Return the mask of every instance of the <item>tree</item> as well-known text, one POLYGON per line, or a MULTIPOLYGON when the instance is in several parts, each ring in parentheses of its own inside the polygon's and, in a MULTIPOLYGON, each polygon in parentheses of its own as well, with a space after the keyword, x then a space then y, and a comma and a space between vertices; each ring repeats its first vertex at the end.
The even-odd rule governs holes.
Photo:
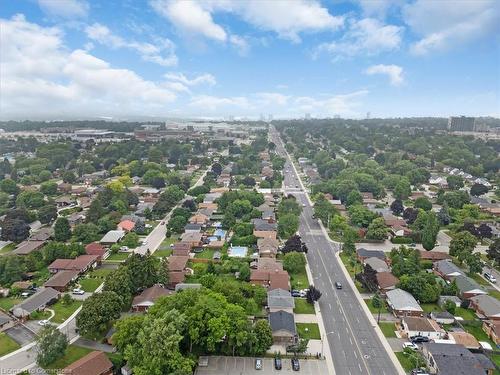
POLYGON ((0 190, 6 193, 15 195, 19 192, 19 188, 14 180, 8 178, 0 181, 0 190))
POLYGON ((131 278, 131 274, 127 266, 121 266, 116 270, 108 274, 105 280, 103 290, 113 292, 117 294, 121 299, 121 303, 123 307, 128 306, 131 300, 132 295, 135 291, 131 278))
POLYGON ((401 178, 394 188, 394 197, 397 199, 403 200, 407 199, 410 195, 411 193, 411 189, 410 182, 405 178, 401 178))
POLYGON ((453 315, 455 314, 456 307, 456 303, 451 300, 447 299, 445 301, 443 306, 446 311, 453 315))
POLYGON ((414 206, 415 208, 419 208, 424 210, 426 211, 430 211, 432 208, 432 203, 425 197, 418 197, 415 201, 414 206))
POLYGON ((20 208, 33 209, 39 208, 45 204, 44 197, 43 193, 26 190, 21 192, 16 199, 16 207, 20 208))
POLYGON ((89 209, 86 214, 86 222, 89 223, 97 223, 100 218, 104 216, 106 212, 100 199, 94 199, 91 203, 89 209))
POLYGON ((7 285, 22 279, 24 275, 27 270, 26 265, 21 256, 15 255, 5 255, 0 258, 0 284, 7 285))
POLYGON ((419 211, 418 209, 415 209, 411 207, 407 207, 403 212, 403 219, 405 219, 409 225, 412 225, 418 217, 419 211))
POLYGON ((128 232, 124 237, 121 242, 123 246, 127 246, 127 247, 132 249, 136 248, 139 244, 139 238, 138 234, 133 232, 128 232))
POLYGON ((298 235, 293 235, 286 241, 281 250, 283 254, 294 251, 297 252, 302 252, 307 253, 307 249, 305 245, 302 241, 300 236, 298 235))
POLYGON ((386 238, 388 229, 383 218, 382 217, 378 217, 373 220, 369 225, 366 234, 366 238, 371 239, 378 240, 382 240, 386 238))
POLYGON ((477 242, 477 238, 470 233, 466 231, 462 231, 455 234, 450 242, 449 254, 452 256, 456 256, 459 262, 463 262, 470 253, 471 255, 473 251, 477 242))
POLYGON ((487 193, 488 192, 488 188, 484 185, 482 184, 476 183, 472 185, 470 189, 470 194, 477 197, 487 193))
POLYGON ((299 223, 299 218, 296 216, 292 214, 286 214, 279 218, 278 223, 278 233, 281 238, 288 238, 298 231, 299 223))
POLYGON ((295 251, 291 251, 293 252, 286 253, 284 256, 283 261, 283 268, 289 272, 290 273, 299 273, 304 267, 306 263, 305 258, 303 254, 295 251))
POLYGON ((47 224, 51 222, 53 220, 57 218, 57 210, 54 204, 48 204, 43 206, 38 210, 38 218, 42 224, 47 224))
POLYGON ((491 243, 486 251, 487 253, 488 258, 493 261, 496 265, 500 264, 500 238, 497 238, 491 243))
POLYGON ((349 211, 351 222, 355 226, 367 228, 372 221, 379 216, 363 206, 360 205, 350 206, 349 211))
POLYGON ((99 227, 91 222, 87 224, 77 224, 73 230, 73 234, 76 240, 85 244, 87 244, 96 241, 101 237, 99 234, 99 227))
POLYGON ((449 176, 447 176, 446 181, 447 179, 448 188, 452 190, 459 190, 459 189, 464 187, 464 181, 462 177, 461 176, 457 176, 451 175, 449 176))
POLYGON ((47 182, 43 182, 40 186, 40 192, 44 194, 49 196, 57 194, 57 184, 56 182, 46 181, 47 182))
POLYGON ((450 217, 447 204, 445 203, 440 210, 437 215, 438 220, 441 225, 446 226, 446 225, 450 224, 451 220, 451 217, 450 217))
POLYGON ((219 176, 222 172, 222 167, 220 163, 214 163, 211 168, 212 172, 217 176, 219 176))
POLYGON ((265 353, 271 346, 273 342, 272 331, 270 326, 267 320, 263 319, 258 319, 253 328, 253 332, 255 336, 255 343, 253 347, 254 354, 260 355, 265 353))
POLYGON ((314 304, 314 302, 318 301, 320 298, 322 294, 319 289, 318 289, 312 285, 310 285, 306 293, 306 299, 309 304, 314 304))
POLYGON ((483 223, 478 226, 477 231, 478 236, 479 236, 482 238, 491 238, 492 236, 492 229, 488 224, 484 223, 483 223))
POLYGON ((363 202, 363 198, 361 194, 358 190, 354 190, 350 192, 347 197, 346 204, 347 207, 358 204, 362 204, 363 202))
POLYGON ((5 241, 20 242, 24 240, 29 236, 30 232, 30 227, 25 221, 18 219, 12 219, 7 217, 2 221, 0 226, 2 229, 0 238, 5 241))
POLYGON ((39 366, 46 367, 63 356, 68 345, 68 340, 66 336, 53 325, 45 325, 37 334, 36 338, 37 346, 36 348, 37 354, 36 360, 39 366))
POLYGON ((64 171, 62 175, 63 182, 72 184, 73 183, 76 181, 76 178, 75 174, 71 171, 64 171))
POLYGON ((327 200, 323 194, 319 194, 316 199, 314 206, 314 214, 316 218, 320 219, 325 226, 329 226, 329 220, 337 211, 333 205, 327 200))
POLYGON ((112 337, 113 344, 119 352, 124 353, 127 347, 135 343, 137 339, 137 336, 141 330, 144 323, 145 315, 132 315, 119 320, 114 324, 115 332, 112 337))
POLYGON ((111 322, 119 318, 122 307, 122 300, 115 292, 107 291, 102 291, 104 292, 94 294, 84 301, 81 312, 77 315, 76 322, 80 334, 85 337, 95 339, 108 330, 111 322))
POLYGON ((372 298, 371 303, 374 308, 378 310, 377 325, 380 321, 380 316, 381 310, 384 305, 384 303, 379 293, 375 293, 375 294, 372 298))
POLYGON ((468 267, 471 274, 477 273, 481 273, 483 266, 479 253, 476 253, 472 254, 472 253, 467 255, 465 259, 465 263, 468 267))
POLYGON ((56 240, 57 241, 64 242, 68 241, 71 237, 71 230, 70 225, 68 219, 64 217, 61 217, 56 220, 56 222, 54 226, 54 236, 56 240))
POLYGON ((404 207, 402 201, 399 199, 397 199, 393 201, 390 207, 390 208, 394 215, 400 216, 404 209, 404 207))
POLYGON ((298 203, 294 196, 290 196, 292 197, 285 198, 281 200, 279 204, 277 209, 278 215, 293 214, 298 216, 302 213, 302 208, 298 203))
POLYGON ((252 187, 255 186, 256 182, 254 178, 250 176, 246 176, 241 180, 242 184, 248 187, 252 187))
POLYGON ((421 303, 431 303, 437 301, 440 295, 441 291, 439 284, 437 284, 435 276, 431 273, 427 273, 426 271, 421 271, 417 273, 410 275, 402 275, 400 278, 400 282, 398 285, 399 288, 405 290, 411 294, 421 303))
POLYGON ((169 230, 170 230, 174 233, 182 233, 184 230, 184 228, 188 221, 185 217, 181 216, 174 216, 169 220, 168 225, 169 230))

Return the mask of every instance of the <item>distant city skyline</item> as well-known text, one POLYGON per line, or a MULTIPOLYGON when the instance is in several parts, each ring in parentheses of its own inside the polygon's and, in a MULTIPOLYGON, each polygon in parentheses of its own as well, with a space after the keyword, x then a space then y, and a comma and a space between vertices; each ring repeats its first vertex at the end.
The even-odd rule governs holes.
POLYGON ((105 119, 112 120, 172 118, 266 118, 320 118, 329 117, 360 118, 435 116, 500 116, 500 4, 494 0, 455 0, 441 1, 413 0, 251 1, 209 0, 201 2, 187 0, 111 1, 61 0, 21 0, 2 3, 0 10, 0 119, 105 119))

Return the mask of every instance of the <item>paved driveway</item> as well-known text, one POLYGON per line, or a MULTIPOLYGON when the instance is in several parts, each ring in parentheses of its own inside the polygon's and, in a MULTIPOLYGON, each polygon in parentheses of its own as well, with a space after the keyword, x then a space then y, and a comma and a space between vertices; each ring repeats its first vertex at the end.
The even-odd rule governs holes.
POLYGON ((35 336, 33 332, 32 332, 22 325, 20 324, 6 330, 5 333, 20 345, 22 346, 27 344, 33 341, 35 336))
MULTIPOLYGON (((273 359, 269 358, 263 358, 263 370, 255 370, 255 358, 241 357, 210 356, 207 367, 199 367, 194 374, 199 375, 253 375, 276 374, 297 374, 297 372, 292 371, 290 359, 282 359, 283 366, 281 370, 274 370, 273 359)), ((328 375, 326 361, 311 359, 306 360, 300 359, 300 370, 299 374, 308 375, 328 375)))

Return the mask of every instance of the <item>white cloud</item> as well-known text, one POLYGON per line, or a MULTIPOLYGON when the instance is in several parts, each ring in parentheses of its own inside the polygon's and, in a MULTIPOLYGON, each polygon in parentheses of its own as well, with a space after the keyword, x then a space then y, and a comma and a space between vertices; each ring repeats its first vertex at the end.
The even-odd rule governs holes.
POLYGON ((191 79, 187 78, 184 74, 180 73, 166 73, 164 76, 167 80, 176 81, 188 86, 193 86, 202 84, 206 84, 212 86, 216 84, 216 80, 214 76, 208 73, 202 74, 191 79))
POLYGON ((239 110, 246 110, 252 107, 247 97, 242 96, 234 97, 221 97, 206 95, 200 95, 192 98, 189 105, 194 108, 198 111, 202 113, 211 112, 232 111, 239 110))
POLYGON ((399 26, 391 25, 386 25, 378 20, 371 18, 365 18, 360 20, 351 20, 348 30, 340 40, 322 44, 317 47, 314 55, 316 56, 324 52, 330 53, 336 58, 345 56, 366 55, 372 55, 380 53, 399 49, 402 40, 403 28, 399 26))
POLYGON ((410 47, 413 54, 422 55, 435 51, 442 51, 489 36, 500 33, 500 9, 496 0, 456 1, 428 1, 419 0, 407 5, 403 8, 403 17, 414 33, 422 37, 410 47))
POLYGON ((230 35, 229 40, 232 45, 237 48, 238 51, 241 56, 246 56, 250 50, 250 46, 246 39, 240 36, 236 35, 230 35))
POLYGON ((62 31, 56 28, 46 28, 26 21, 25 16, 18 15, 8 20, 0 19, 0 41, 2 57, 0 68, 2 72, 2 94, 0 98, 1 113, 3 118, 27 118, 62 117, 123 116, 125 108, 128 115, 141 114, 168 114, 167 106, 176 98, 175 93, 156 82, 146 80, 130 70, 113 68, 108 62, 98 58, 83 50, 69 50, 62 41, 62 31))
POLYGON ((143 60, 155 63, 164 66, 173 66, 177 65, 178 61, 175 51, 175 46, 173 42, 168 39, 162 38, 157 38, 154 44, 134 41, 128 41, 112 33, 110 29, 106 26, 95 22, 94 24, 86 27, 85 31, 88 37, 92 40, 99 43, 114 49, 123 48, 131 49, 140 54, 143 60))
POLYGON ((295 109, 300 113, 313 113, 322 116, 329 116, 338 115, 346 117, 359 117, 360 115, 357 109, 361 104, 359 100, 360 99, 368 94, 369 90, 360 90, 351 93, 335 95, 324 98, 302 97, 298 97, 294 99, 295 109))
POLYGON ((65 18, 70 18, 85 17, 88 13, 89 7, 87 1, 73 0, 38 0, 38 3, 42 11, 49 15, 54 16, 65 18))
POLYGON ((270 92, 262 92, 256 94, 257 99, 262 103, 259 104, 266 105, 271 105, 284 106, 288 104, 288 99, 291 97, 280 93, 270 92))
POLYGON ((398 86, 402 84, 404 80, 403 77, 403 68, 399 66, 395 65, 388 65, 380 64, 371 66, 365 70, 365 74, 372 75, 376 74, 380 74, 387 75, 389 78, 391 85, 398 86))

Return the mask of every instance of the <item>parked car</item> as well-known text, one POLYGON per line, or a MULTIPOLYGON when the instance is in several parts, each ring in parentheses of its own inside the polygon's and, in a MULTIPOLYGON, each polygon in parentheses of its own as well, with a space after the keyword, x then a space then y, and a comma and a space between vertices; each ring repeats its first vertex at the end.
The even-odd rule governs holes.
POLYGON ((336 289, 340 290, 341 288, 342 290, 342 285, 341 283, 337 281, 336 283, 335 281, 335 285, 336 289))
POLYGON ((410 374, 413 375, 429 375, 429 374, 426 370, 422 369, 420 369, 416 368, 418 369, 413 369, 410 374))
POLYGON ((485 272, 484 275, 485 278, 492 283, 496 283, 496 279, 492 274, 485 272))
POLYGON ((281 370, 282 368, 282 363, 281 358, 275 357, 274 360, 274 366, 276 370, 281 370))
POLYGON ((165 221, 161 221, 160 224, 161 225, 165 225, 165 221))
POLYGON ((258 370, 262 370, 263 365, 262 360, 263 359, 257 358, 255 360, 255 369, 258 370))
POLYGON ((424 336, 413 336, 410 338, 412 343, 417 344, 415 343, 420 343, 429 342, 430 340, 428 337, 424 336))
POLYGON ((300 296, 300 291, 296 290, 292 290, 291 293, 292 297, 300 297, 301 295, 300 296))
POLYGON ((72 290, 72 294, 77 295, 84 295, 85 293, 85 291, 79 288, 74 289, 72 290))
POLYGON ((299 359, 297 358, 292 358, 291 361, 291 363, 293 371, 300 371, 300 366, 299 359))
POLYGON ((49 320, 41 320, 37 323, 41 326, 45 326, 49 324, 49 320))
POLYGON ((414 350, 418 350, 418 346, 415 343, 411 342, 406 342, 402 344, 403 349, 404 349, 408 348, 414 350))

